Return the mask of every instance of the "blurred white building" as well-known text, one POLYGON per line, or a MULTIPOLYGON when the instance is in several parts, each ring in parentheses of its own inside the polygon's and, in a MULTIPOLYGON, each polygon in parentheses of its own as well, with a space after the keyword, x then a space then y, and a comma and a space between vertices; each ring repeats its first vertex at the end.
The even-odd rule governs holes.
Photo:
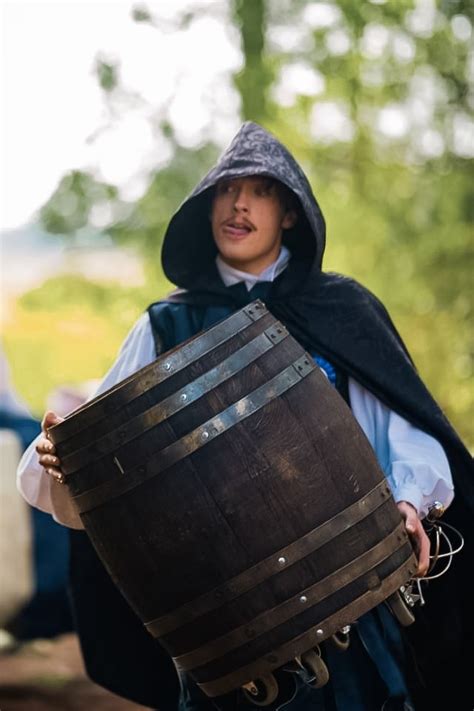
POLYGON ((0 231, 0 272, 2 301, 42 284, 47 278, 63 273, 81 274, 92 280, 115 281, 128 286, 138 286, 144 284, 144 271, 141 257, 131 249, 120 248, 111 243, 106 245, 103 238, 98 238, 99 245, 95 246, 90 241, 80 246, 68 245, 67 239, 44 234, 37 226, 32 225, 12 230, 0 231))

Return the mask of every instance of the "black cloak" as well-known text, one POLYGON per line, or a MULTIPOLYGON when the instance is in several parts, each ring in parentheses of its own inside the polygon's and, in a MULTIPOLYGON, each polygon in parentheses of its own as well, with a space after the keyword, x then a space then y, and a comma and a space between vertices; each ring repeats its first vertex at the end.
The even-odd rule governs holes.
MULTIPOLYGON (((452 706, 453 696, 458 710, 472 709, 474 701, 470 679, 462 673, 469 659, 472 670, 473 627, 466 567, 473 562, 472 513, 474 506, 474 482, 472 458, 421 380, 410 357, 385 308, 375 296, 354 280, 338 274, 323 272, 321 267, 325 244, 325 225, 323 216, 307 179, 298 164, 284 146, 260 126, 250 122, 244 124, 227 151, 179 209, 170 222, 164 241, 162 256, 165 274, 181 289, 157 305, 162 312, 165 303, 173 304, 172 321, 181 318, 175 307, 181 303, 184 320, 210 306, 237 309, 249 301, 249 294, 243 284, 225 288, 215 266, 216 247, 212 236, 209 215, 214 186, 220 180, 252 175, 265 175, 277 179, 295 193, 300 203, 299 217, 294 227, 285 231, 284 240, 292 255, 289 266, 266 290, 265 302, 270 311, 286 325, 292 335, 310 352, 322 355, 344 374, 358 381, 390 408, 439 441, 447 454, 454 480, 456 497, 443 519, 461 530, 466 539, 466 547, 455 559, 447 574, 430 584, 426 592, 426 606, 417 610, 417 622, 408 631, 410 645, 414 648, 413 685, 417 709, 441 710, 452 706)), ((87 620, 87 608, 98 588, 100 575, 112 596, 111 585, 92 559, 93 553, 87 550, 83 534, 72 531, 73 592, 88 672, 100 683, 118 693, 146 704, 172 708, 176 684, 169 666, 153 640, 142 640, 132 623, 131 612, 120 606, 124 644, 134 640, 136 666, 142 673, 129 668, 119 680, 106 672, 99 662, 107 650, 96 650, 94 643, 94 625, 87 620), (157 674, 169 695, 169 703, 151 689, 148 672, 160 664, 162 672, 157 674), (78 561, 84 570, 97 566, 88 588, 84 591, 84 576, 78 572, 78 561)), ((101 639, 106 629, 112 640, 117 633, 112 619, 107 628, 102 621, 101 639)), ((168 348, 176 344, 171 322, 168 337, 168 348)), ((151 307, 149 313, 153 324, 157 310, 151 307)))

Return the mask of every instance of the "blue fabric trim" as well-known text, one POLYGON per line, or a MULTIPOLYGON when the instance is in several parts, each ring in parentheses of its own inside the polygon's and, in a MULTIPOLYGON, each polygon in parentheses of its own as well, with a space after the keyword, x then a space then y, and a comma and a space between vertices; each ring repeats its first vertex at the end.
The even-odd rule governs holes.
POLYGON ((317 364, 326 374, 329 380, 333 386, 336 386, 336 371, 333 365, 321 356, 317 354, 313 354, 313 359, 317 364))

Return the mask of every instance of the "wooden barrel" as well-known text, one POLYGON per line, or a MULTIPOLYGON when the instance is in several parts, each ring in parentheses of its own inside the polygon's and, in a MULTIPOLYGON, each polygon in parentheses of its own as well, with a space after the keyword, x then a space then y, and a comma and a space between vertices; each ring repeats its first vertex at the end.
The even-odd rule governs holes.
POLYGON ((311 648, 388 597, 414 574, 416 562, 397 508, 370 445, 346 405, 311 358, 258 300, 169 352, 50 429, 66 474, 66 481, 91 540, 117 586, 149 630, 169 652, 179 669, 186 670, 209 696, 218 696, 264 675, 311 648))

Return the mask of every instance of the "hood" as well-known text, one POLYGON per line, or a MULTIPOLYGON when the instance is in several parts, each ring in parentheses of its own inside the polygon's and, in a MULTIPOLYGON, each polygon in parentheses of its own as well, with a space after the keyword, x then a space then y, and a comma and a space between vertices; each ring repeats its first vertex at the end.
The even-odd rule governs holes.
POLYGON ((293 258, 306 264, 308 272, 320 271, 325 244, 325 222, 308 180, 293 156, 272 134, 253 122, 245 122, 218 162, 201 181, 171 219, 165 235, 162 252, 162 263, 164 271, 170 281, 182 288, 196 288, 205 281, 208 272, 214 269, 214 262, 217 251, 213 238, 209 216, 214 185, 221 180, 254 175, 263 175, 275 178, 292 190, 299 200, 301 207, 299 218, 294 227, 284 232, 283 242, 289 249, 293 258))

